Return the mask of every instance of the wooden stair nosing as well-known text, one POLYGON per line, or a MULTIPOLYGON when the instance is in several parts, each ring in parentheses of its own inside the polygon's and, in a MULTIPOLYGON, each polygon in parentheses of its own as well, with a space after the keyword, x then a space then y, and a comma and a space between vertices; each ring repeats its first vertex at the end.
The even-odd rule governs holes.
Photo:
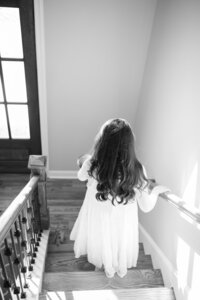
POLYGON ((175 298, 174 293, 172 288, 160 287, 156 288, 149 288, 133 289, 129 289, 101 290, 79 291, 73 292, 54 291, 52 292, 44 291, 40 295, 39 300, 46 300, 53 299, 57 296, 61 300, 75 300, 77 295, 77 299, 84 300, 84 299, 91 300, 97 299, 106 300, 110 299, 127 300, 156 300, 160 299, 165 300, 175 300, 175 298))

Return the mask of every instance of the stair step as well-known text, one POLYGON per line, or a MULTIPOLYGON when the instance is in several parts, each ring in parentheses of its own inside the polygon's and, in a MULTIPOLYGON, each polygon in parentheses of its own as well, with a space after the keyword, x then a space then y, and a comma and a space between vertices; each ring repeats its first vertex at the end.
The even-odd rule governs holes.
POLYGON ((52 200, 58 199, 59 200, 67 200, 65 201, 72 199, 77 199, 74 201, 79 200, 83 200, 85 196, 85 189, 76 189, 76 191, 71 191, 66 187, 64 190, 62 186, 60 187, 62 188, 52 189, 47 187, 47 199, 52 200))
POLYGON ((86 187, 85 183, 83 183, 77 180, 61 179, 48 179, 47 184, 47 198, 50 199, 64 199, 68 200, 69 199, 81 199, 83 200, 85 194, 86 188, 86 187))
MULTIPOLYGON (((56 240, 51 237, 50 235, 50 238, 48 248, 48 256, 51 253, 60 253, 65 252, 63 253, 69 252, 73 252, 73 248, 74 242, 69 240, 69 232, 67 237, 68 241, 63 243, 57 244, 54 242, 52 242, 56 240)), ((139 255, 141 254, 145 255, 144 250, 144 248, 142 243, 139 243, 139 255)), ((62 228, 60 229, 64 231, 64 228, 62 228)), ((53 232, 49 234, 51 235, 52 234, 53 236, 53 232)))
POLYGON ((55 272, 45 273, 43 281, 43 290, 54 291, 56 290, 63 291, 92 290, 107 289, 114 289, 123 288, 127 289, 132 288, 149 288, 161 286, 164 286, 163 279, 160 270, 153 270, 149 269, 145 270, 128 270, 126 277, 121 278, 116 275, 112 278, 107 278, 103 272, 61 272, 57 273, 55 272))
POLYGON ((85 188, 86 185, 85 182, 80 181, 77 179, 65 179, 57 178, 59 179, 53 178, 47 178, 47 183, 49 188, 50 187, 56 188, 61 187, 69 189, 71 188, 73 189, 75 187, 77 189, 85 188))
POLYGON ((79 206, 80 208, 83 202, 84 196, 82 199, 78 199, 71 197, 73 198, 67 199, 58 199, 54 198, 48 199, 48 203, 49 207, 55 207, 59 206, 60 207, 65 206, 63 207, 71 206, 76 207, 79 206))
MULTIPOLYGON (((64 252, 58 253, 48 253, 46 260, 45 272, 60 272, 81 271, 94 271, 95 267, 95 266, 92 265, 87 263, 87 256, 82 256, 79 258, 75 258, 74 254, 73 252, 63 253, 64 252)), ((152 261, 150 255, 145 255, 142 251, 139 255, 137 264, 136 268, 139 269, 153 269, 152 261)))
POLYGON ((49 243, 48 248, 48 254, 47 258, 49 255, 49 254, 54 253, 64 253, 71 252, 75 251, 73 249, 74 245, 73 241, 70 241, 67 243, 57 245, 52 243, 49 243))
POLYGON ((51 206, 50 204, 49 208, 50 214, 55 215, 66 215, 71 214, 75 216, 73 217, 77 217, 80 210, 80 206, 70 206, 66 205, 61 206, 55 205, 57 206, 51 206))
POLYGON ((99 299, 104 300, 115 300, 113 299, 122 300, 160 300, 158 299, 167 300, 175 300, 173 289, 164 287, 157 288, 147 288, 135 289, 131 289, 125 290, 127 289, 104 290, 97 290, 69 292, 58 291, 50 292, 45 292, 39 296, 39 300, 59 299, 60 300, 86 300, 84 299, 91 300, 99 299))
POLYGON ((75 258, 74 254, 73 252, 70 252, 66 253, 49 253, 46 259, 45 273, 46 272, 64 272, 83 271, 94 271, 95 267, 94 265, 88 263, 87 258, 87 256, 82 256, 79 258, 75 258))

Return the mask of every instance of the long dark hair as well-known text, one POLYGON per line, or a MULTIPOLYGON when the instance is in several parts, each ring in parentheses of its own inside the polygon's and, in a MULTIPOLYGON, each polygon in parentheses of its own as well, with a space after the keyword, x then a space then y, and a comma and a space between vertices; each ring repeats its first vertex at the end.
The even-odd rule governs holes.
POLYGON ((134 188, 140 189, 144 186, 145 180, 147 183, 147 179, 145 176, 142 165, 136 157, 134 143, 134 135, 128 122, 123 119, 113 119, 106 122, 102 127, 97 137, 93 148, 91 160, 91 165, 89 171, 89 175, 94 177, 98 183, 96 196, 97 200, 104 201, 108 200, 108 196, 111 195, 113 205, 116 198, 119 203, 127 204, 129 200, 134 198, 135 194, 134 188))

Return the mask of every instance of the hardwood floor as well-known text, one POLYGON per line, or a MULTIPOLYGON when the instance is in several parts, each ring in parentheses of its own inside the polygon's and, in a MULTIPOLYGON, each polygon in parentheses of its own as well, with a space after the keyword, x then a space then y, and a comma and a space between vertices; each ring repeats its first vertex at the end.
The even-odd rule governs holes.
MULTIPOLYGON (((66 270, 79 270, 83 269, 87 261, 86 257, 76 260, 72 259, 73 253, 73 245, 69 238, 70 233, 79 211, 83 201, 86 189, 85 184, 76 180, 55 179, 53 180, 47 180, 47 193, 48 205, 50 213, 50 234, 48 250, 48 255, 46 263, 46 268, 48 271, 53 269, 55 270, 61 268, 61 262, 66 261, 62 268, 66 265, 66 270)), ((89 270, 95 267, 88 266, 89 270)))
POLYGON ((0 215, 1 215, 3 211, 7 208, 14 198, 19 194, 22 189, 26 184, 29 180, 29 175, 27 174, 4 174, 0 173, 0 215))

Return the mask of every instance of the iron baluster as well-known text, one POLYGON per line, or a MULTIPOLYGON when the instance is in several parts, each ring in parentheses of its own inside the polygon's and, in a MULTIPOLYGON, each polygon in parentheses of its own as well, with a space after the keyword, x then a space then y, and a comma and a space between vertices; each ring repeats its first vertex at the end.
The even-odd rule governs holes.
POLYGON ((38 192, 34 191, 31 201, 32 209, 32 218, 34 233, 35 240, 36 242, 35 251, 38 251, 39 242, 38 238, 39 238, 38 219, 38 217, 39 211, 38 213, 37 208, 36 201, 37 193, 38 192))
POLYGON ((36 230, 36 224, 34 212, 33 202, 34 201, 30 200, 29 205, 29 210, 31 218, 31 222, 29 223, 31 223, 32 233, 32 244, 34 248, 34 257, 36 257, 36 253, 38 250, 38 246, 37 248, 38 244, 36 230))
POLYGON ((8 291, 9 299, 13 299, 13 297, 11 291, 11 281, 9 280, 5 266, 4 260, 2 255, 0 251, 0 262, 2 270, 3 280, 4 278, 3 283, 3 287, 8 291))
POLYGON ((24 264, 24 260, 22 254, 23 254, 22 247, 20 241, 20 236, 23 241, 23 237, 21 236, 21 232, 18 228, 16 220, 15 222, 15 230, 14 235, 17 239, 19 250, 20 257, 21 269, 21 273, 23 274, 24 278, 24 288, 28 288, 28 284, 26 280, 26 276, 27 268, 24 264))
POLYGON ((13 281, 13 292, 16 296, 18 300, 20 299, 19 296, 20 292, 20 288, 21 287, 17 286, 15 276, 14 270, 11 258, 12 254, 12 248, 8 247, 8 243, 6 238, 5 237, 4 244, 5 244, 4 255, 7 256, 8 262, 9 262, 10 270, 13 281))
POLYGON ((36 262, 35 261, 34 259, 37 255, 34 251, 35 246, 37 245, 35 245, 36 241, 35 243, 34 231, 32 221, 32 207, 30 205, 29 201, 27 201, 27 217, 29 229, 30 237, 30 246, 32 258, 32 263, 36 262))
POLYGON ((20 261, 18 257, 16 248, 13 235, 12 228, 10 231, 10 235, 12 243, 12 245, 14 252, 15 257, 14 260, 14 264, 16 265, 19 277, 19 279, 21 290, 21 297, 22 299, 26 298, 26 294, 23 289, 22 279, 21 276, 20 268, 19 264, 20 266, 20 261))
POLYGON ((30 233, 28 221, 28 217, 26 209, 26 206, 25 209, 25 213, 23 209, 22 211, 22 223, 24 226, 24 234, 26 242, 27 247, 26 250, 28 251, 27 253, 29 264, 28 270, 31 271, 33 271, 33 267, 34 266, 30 265, 35 263, 35 260, 33 258, 33 253, 32 249, 31 238, 28 237, 28 233, 30 233), (31 259, 30 257, 31 255, 31 259))

